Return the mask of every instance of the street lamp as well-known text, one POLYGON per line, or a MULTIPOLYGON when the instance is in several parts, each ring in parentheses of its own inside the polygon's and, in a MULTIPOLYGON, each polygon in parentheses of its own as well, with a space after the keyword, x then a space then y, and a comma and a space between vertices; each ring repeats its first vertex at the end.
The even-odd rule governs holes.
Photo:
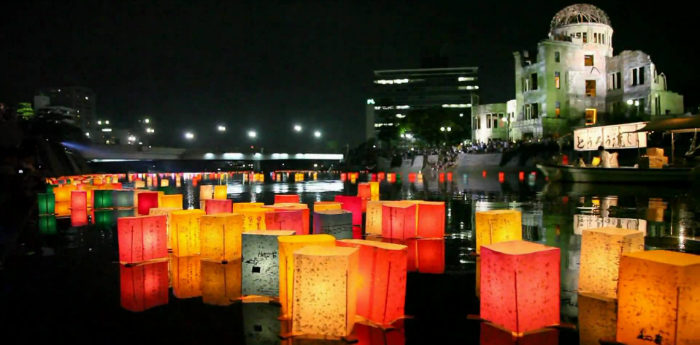
POLYGON ((445 130, 445 127, 441 127, 440 130, 442 132, 446 131, 445 130))
POLYGON ((226 127, 221 125, 218 126, 218 131, 223 132, 227 131, 226 130, 226 127))
POLYGON ((321 133, 320 131, 316 131, 315 130, 314 135, 316 138, 320 138, 321 137, 321 133))
POLYGON ((108 119, 107 121, 106 119, 105 124, 109 125, 110 124, 108 119))
POLYGON ((185 134, 185 138, 189 140, 195 139, 194 138, 194 134, 190 132, 186 132, 185 134))
POLYGON ((302 126, 300 125, 294 125, 294 130, 297 132, 301 132, 302 130, 302 126))
POLYGON ((451 131, 451 127, 447 127, 447 131, 450 132, 451 131))
POLYGON ((146 128, 146 132, 148 133, 152 133, 150 134, 154 133, 154 129, 149 127, 150 128, 146 128))
POLYGON ((146 124, 150 123, 150 121, 147 117, 144 121, 146 124))
POLYGON ((130 142, 132 142, 136 141, 136 137, 132 135, 131 134, 128 138, 129 143, 130 142))
POLYGON ((251 138, 255 138, 257 137, 257 133, 254 131, 250 131, 249 130, 248 135, 251 138))

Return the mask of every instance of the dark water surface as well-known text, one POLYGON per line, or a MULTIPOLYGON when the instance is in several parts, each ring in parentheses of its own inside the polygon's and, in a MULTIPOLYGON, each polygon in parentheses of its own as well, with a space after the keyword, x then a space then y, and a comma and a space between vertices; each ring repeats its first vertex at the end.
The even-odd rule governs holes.
MULTIPOLYGON (((426 175, 421 183, 382 183, 381 200, 417 199, 445 201, 447 214, 444 252, 438 251, 440 257, 425 258, 429 273, 414 271, 408 274, 406 312, 411 318, 399 323, 399 330, 385 333, 362 325, 355 326, 361 344, 478 344, 483 327, 478 321, 467 320, 467 314, 479 314, 479 301, 476 294, 476 260, 470 254, 475 248, 474 217, 475 211, 515 208, 523 212, 523 239, 561 248, 561 321, 577 325, 578 305, 577 288, 582 229, 606 225, 646 230, 646 249, 665 249, 696 253, 700 252, 697 240, 700 235, 700 204, 696 203, 700 193, 692 189, 637 186, 602 185, 550 185, 540 176, 529 171, 499 175, 498 171, 460 171, 453 174, 452 181, 440 182, 438 177, 426 175)), ((5 334, 4 340, 11 341, 9 335, 21 341, 42 340, 68 342, 129 342, 245 344, 293 344, 334 343, 302 340, 284 341, 276 337, 280 329, 276 306, 265 304, 235 303, 228 306, 207 305, 201 297, 179 299, 169 290, 168 303, 137 313, 125 310, 120 303, 120 266, 116 263, 118 256, 116 229, 92 226, 71 229, 69 219, 59 219, 57 234, 37 235, 26 247, 30 255, 11 258, 1 274, 0 325, 5 334)), ((236 202, 255 201, 272 204, 275 193, 300 194, 302 201, 311 207, 316 201, 332 201, 335 195, 356 195, 357 185, 334 180, 293 183, 243 184, 237 181, 229 184, 229 197, 236 202)), ((577 344, 580 338, 576 330, 564 329, 544 343, 577 344)), ((185 207, 198 204, 198 189, 189 184, 180 190, 185 196, 185 207)))

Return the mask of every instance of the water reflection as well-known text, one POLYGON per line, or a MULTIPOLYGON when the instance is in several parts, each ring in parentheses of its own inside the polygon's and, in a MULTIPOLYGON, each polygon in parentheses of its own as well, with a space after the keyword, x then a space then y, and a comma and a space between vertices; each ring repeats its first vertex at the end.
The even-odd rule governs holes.
POLYGON ((158 262, 129 267, 120 264, 120 281, 121 305, 124 309, 135 312, 141 312, 151 308, 168 304, 168 262, 158 262))

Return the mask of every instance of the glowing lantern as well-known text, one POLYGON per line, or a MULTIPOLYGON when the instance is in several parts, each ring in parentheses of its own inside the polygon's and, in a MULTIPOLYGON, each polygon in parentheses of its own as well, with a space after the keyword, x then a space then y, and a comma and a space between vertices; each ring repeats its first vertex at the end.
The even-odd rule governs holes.
POLYGON ((416 173, 409 173, 408 178, 410 183, 414 183, 416 180, 416 173))
POLYGON ((498 175, 498 179, 499 183, 504 183, 505 181, 505 176, 504 172, 499 172, 498 175))
POLYGON ((519 174, 519 181, 522 181, 520 182, 524 181, 525 175, 523 171, 520 171, 519 174))
POLYGON ((382 205, 387 201, 368 201, 366 207, 366 213, 365 230, 366 234, 371 235, 375 235, 382 236, 382 205))
POLYGON ((334 200, 341 203, 341 209, 348 211, 352 213, 352 226, 362 226, 362 198, 355 196, 343 196, 337 195, 334 200))
POLYGON ((359 282, 357 296, 357 305, 356 314, 381 325, 391 324, 395 320, 404 316, 407 270, 407 247, 402 245, 363 240, 339 240, 337 246, 359 248, 359 282))
POLYGON ((205 200, 205 210, 207 215, 223 213, 232 213, 232 208, 233 204, 232 200, 228 199, 224 200, 217 200, 212 199, 208 200, 205 200))
MULTIPOLYGON (((300 229, 298 229, 302 232, 297 232, 298 235, 304 235, 309 234, 310 220, 310 210, 306 204, 296 203, 279 203, 281 204, 267 205, 262 208, 269 208, 274 210, 285 211, 301 211, 302 215, 302 225, 300 229)), ((289 229, 282 229, 285 230, 291 230, 289 229)))
POLYGON ((300 201, 299 195, 294 194, 292 195, 288 195, 276 194, 274 197, 274 203, 299 203, 300 201))
POLYGON ((153 216, 154 215, 164 215, 166 218, 167 246, 169 250, 172 248, 172 226, 171 228, 172 220, 172 212, 181 209, 167 208, 151 208, 149 211, 149 215, 153 216))
POLYGON ((182 209, 183 207, 183 195, 181 194, 173 194, 171 195, 163 195, 161 198, 161 202, 159 205, 160 208, 171 208, 182 209))
POLYGON ((387 180, 389 183, 393 183, 396 182, 396 174, 394 173, 388 173, 387 176, 387 180))
POLYGON ((378 182, 382 182, 381 181, 386 179, 386 174, 384 172, 380 172, 379 174, 378 172, 378 182))
POLYGON ((264 208, 255 208, 251 209, 247 209, 236 211, 234 213, 244 215, 244 220, 243 227, 244 231, 255 230, 266 230, 266 218, 265 214, 268 212, 274 212, 274 209, 264 208))
POLYGON ((488 171, 484 170, 482 172, 482 178, 486 178, 487 176, 487 172, 488 171))
POLYGON ((56 217, 52 215, 39 215, 38 222, 39 232, 44 235, 52 235, 57 233, 56 221, 56 217))
POLYGON ((134 185, 136 189, 141 189, 146 188, 146 185, 144 181, 142 180, 137 180, 134 185))
POLYGON ((664 214, 665 210, 667 207, 663 200, 655 198, 650 198, 648 205, 649 205, 647 210, 646 215, 647 220, 654 222, 663 222, 664 214))
POLYGON ((514 210, 492 210, 486 211, 476 212, 476 230, 477 240, 476 249, 477 253, 481 253, 481 246, 495 243, 522 239, 522 216, 520 211, 514 210))
POLYGON ((71 214, 70 205, 70 201, 66 201, 64 202, 56 202, 55 205, 55 209, 56 215, 57 217, 61 217, 70 216, 71 214))
POLYGON ((240 260, 241 256, 241 235, 243 231, 243 216, 239 214, 225 213, 211 215, 205 215, 201 217, 199 236, 201 248, 201 258, 225 263, 234 260, 240 260))
POLYGON ((180 299, 191 298, 202 296, 201 267, 202 262, 199 256, 178 257, 173 255, 169 259, 171 271, 173 293, 175 297, 180 299))
MULTIPOLYGON (((116 216, 116 211, 111 209, 104 209, 100 210, 96 210, 92 211, 92 223, 102 227, 106 227, 110 228, 116 224, 117 217, 116 216)), ((127 216, 134 216, 133 212, 127 216)))
POLYGON ((52 193, 37 193, 38 210, 40 215, 53 214, 55 213, 55 195, 52 193))
POLYGON ((559 344, 559 330, 550 328, 541 329, 526 333, 518 337, 514 337, 512 332, 496 325, 486 322, 482 322, 480 332, 480 345, 555 345, 559 344))
POLYGON ((345 182, 347 179, 347 174, 345 173, 341 173, 340 176, 341 181, 345 182))
POLYGON ((372 194, 371 193, 371 187, 369 183, 362 183, 358 184, 358 192, 357 196, 361 198, 370 198, 372 194))
POLYGON ((241 297, 241 262, 239 258, 226 264, 215 262, 201 261, 202 289, 202 299, 205 304, 221 306, 227 306, 232 304, 234 300, 241 297))
POLYGON ((447 173, 447 180, 450 182, 454 181, 453 180, 453 174, 454 173, 451 172, 447 173))
POLYGON ((199 197, 201 206, 200 208, 203 209, 204 207, 204 200, 214 199, 214 186, 212 185, 202 185, 198 188, 200 188, 200 193, 199 197))
POLYGON ((266 230, 292 230, 296 232, 296 234, 305 234, 309 231, 304 229, 303 214, 301 209, 297 210, 288 210, 274 209, 274 212, 269 212, 265 213, 265 224, 266 230))
POLYGON ((417 206, 417 236, 427 238, 440 238, 444 237, 445 229, 445 202, 420 202, 417 206))
POLYGON ((105 190, 99 189, 101 190, 92 190, 93 199, 92 204, 94 209, 110 208, 114 207, 113 200, 114 202, 114 196, 113 198, 114 190, 105 190))
POLYGON ((333 236, 321 234, 319 235, 305 235, 283 236, 278 237, 279 249, 279 294, 283 318, 291 318, 291 308, 293 301, 294 274, 295 270, 293 253, 297 250, 310 245, 321 246, 336 246, 336 240, 333 236))
POLYGON ((294 235, 294 231, 261 231, 256 230, 252 231, 247 231, 242 234, 242 294, 247 296, 250 295, 259 295, 275 297, 279 295, 279 254, 278 237, 294 235))
POLYGON ((332 235, 337 239, 352 239, 353 237, 352 213, 344 210, 327 210, 325 211, 320 211, 314 212, 314 234, 327 234, 332 235))
POLYGON ((148 215, 151 208, 158 208, 158 192, 142 192, 137 194, 138 206, 138 215, 148 215))
POLYGON ((415 237, 416 233, 416 204, 401 202, 390 202, 382 205, 382 236, 386 238, 397 239, 406 239, 415 237))
POLYGON ((168 187, 169 185, 169 180, 167 179, 162 179, 160 185, 162 187, 168 187))
POLYGON ((276 182, 281 182, 282 175, 281 174, 277 174, 276 177, 276 182))
POLYGON ((120 265, 120 294, 121 306, 125 309, 134 312, 141 312, 157 306, 168 304, 168 262, 157 262, 131 267, 120 265))
POLYGON ((577 299, 578 303, 578 319, 580 342, 581 345, 599 345, 601 339, 614 340, 616 337, 617 311, 617 301, 613 299, 585 294, 579 294, 577 299))
POLYGON ((234 203, 233 206, 233 212, 236 213, 243 210, 254 209, 262 208, 264 205, 264 203, 249 202, 251 203, 234 203))
POLYGON ((84 226, 88 224, 88 222, 87 209, 81 209, 77 210, 71 210, 71 226, 76 227, 84 226))
POLYGON ((72 190, 76 190, 72 187, 74 186, 67 185, 64 185, 54 188, 55 200, 55 202, 69 202, 70 200, 70 193, 72 190))
POLYGON ((118 218, 117 222, 118 228, 119 261, 125 264, 129 264, 158 259, 167 258, 167 244, 166 217, 162 215, 157 216, 129 217, 118 218))
POLYGON ((560 312, 560 249, 526 241, 511 241, 485 245, 481 249, 481 286, 489 288, 481 290, 481 317, 518 334, 553 325, 559 324, 560 312))
POLYGON ((428 274, 442 274, 445 270, 445 241, 443 237, 442 239, 419 239, 406 241, 406 245, 408 246, 408 267, 409 271, 415 271, 428 274))
POLYGON ((129 208, 134 207, 134 191, 130 190, 115 190, 112 194, 112 206, 120 208, 129 208))
POLYGON ((357 292, 358 250, 354 248, 310 246, 297 250, 294 254, 295 275, 294 280, 294 300, 292 308, 292 331, 296 333, 334 336, 339 337, 348 335, 352 330, 355 321, 357 292))
POLYGON ((444 183, 445 181, 445 175, 444 173, 440 173, 439 176, 439 181, 440 183, 444 183))
POLYGON ((667 251, 647 251, 624 254, 620 260, 618 304, 617 341, 630 345, 645 344, 695 344, 700 337, 700 328, 696 325, 700 317, 700 301, 697 297, 700 286, 700 256, 690 254, 667 251))
POLYGON ((617 298, 618 277, 620 257, 625 254, 644 250, 644 232, 633 230, 609 228, 583 230, 582 237, 579 282, 578 291, 582 293, 594 294, 609 298, 617 298))
POLYGON ((342 205, 340 202, 315 202, 314 205, 314 211, 335 210, 340 210, 342 205))
POLYGON ((200 243, 199 234, 201 217, 206 213, 201 210, 180 210, 171 212, 171 222, 170 226, 171 232, 171 238, 170 240, 174 255, 179 256, 186 256, 195 255, 200 253, 200 243))
POLYGON ((214 186, 214 199, 221 200, 223 200, 227 198, 227 186, 225 185, 216 185, 218 186, 214 186))
POLYGON ((373 181, 368 183, 370 184, 371 195, 374 196, 378 196, 380 192, 380 186, 379 182, 373 181))
POLYGON ((58 188, 60 186, 56 184, 48 184, 46 187, 46 194, 54 194, 54 189, 58 188))

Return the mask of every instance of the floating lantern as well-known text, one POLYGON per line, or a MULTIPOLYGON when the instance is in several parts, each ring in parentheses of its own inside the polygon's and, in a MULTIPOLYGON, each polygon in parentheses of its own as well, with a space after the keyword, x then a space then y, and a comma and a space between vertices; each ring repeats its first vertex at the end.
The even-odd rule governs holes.
POLYGON ((169 208, 151 208, 149 211, 149 215, 162 215, 166 216, 166 223, 167 241, 167 245, 168 249, 172 249, 172 226, 171 228, 172 220, 172 212, 181 209, 169 208))
POLYGON ((522 216, 520 211, 514 210, 493 210, 489 211, 484 211, 476 212, 476 230, 477 240, 476 249, 477 253, 481 253, 481 246, 495 243, 522 239, 522 216))
POLYGON ((54 188, 55 200, 55 202, 70 202, 71 192, 71 191, 76 190, 76 187, 71 185, 64 185, 54 188))
POLYGON ((560 314, 560 249, 526 241, 511 241, 485 245, 481 249, 481 287, 489 287, 481 291, 480 313, 482 318, 501 326, 519 335, 526 332, 553 325, 559 324, 560 314))
POLYGON ((203 303, 210 305, 225 306, 231 305, 234 300, 241 297, 241 260, 237 259, 224 264, 216 262, 201 261, 202 299, 203 303))
POLYGON ((274 211, 265 213, 265 224, 266 230, 293 230, 297 234, 303 234, 308 233, 308 227, 305 231, 304 226, 302 210, 286 210, 274 209, 274 211))
POLYGON ((337 195, 334 200, 341 203, 341 209, 346 210, 352 213, 352 225, 361 227, 362 223, 362 198, 355 196, 345 196, 337 195))
POLYGON ((684 253, 657 250, 631 253, 623 255, 620 261, 618 304, 617 341, 627 344, 694 344, 700 337, 700 329, 696 323, 700 318, 700 301, 697 296, 700 283, 700 256, 684 253))
POLYGON ((86 210, 87 208, 87 195, 86 191, 75 190, 77 191, 71 191, 71 209, 72 211, 81 210, 86 210))
POLYGON ((339 240, 337 246, 358 248, 359 252, 359 265, 358 272, 360 277, 358 286, 356 314, 381 325, 387 325, 404 316, 407 270, 407 247, 402 245, 363 240, 339 240))
POLYGON ((46 189, 46 194, 54 194, 54 189, 59 187, 59 185, 55 184, 47 184, 46 189))
POLYGON ((367 201, 366 212, 365 230, 366 234, 370 235, 375 235, 382 236, 382 205, 387 201, 367 201))
POLYGON ((377 174, 378 178, 378 182, 380 182, 386 179, 386 173, 382 172, 381 172, 377 174))
POLYGON ((294 274, 295 270, 294 263, 294 257, 293 255, 295 251, 310 245, 321 246, 336 246, 336 238, 330 235, 320 234, 318 235, 305 235, 283 236, 278 237, 279 249, 279 293, 282 315, 283 318, 291 318, 292 313, 291 308, 293 301, 294 274))
POLYGON ((180 257, 172 255, 169 260, 171 271, 173 292, 174 296, 180 299, 191 298, 202 296, 201 265, 201 261, 199 256, 192 256, 180 257))
POLYGON ((212 185, 202 185, 198 188, 200 188, 200 193, 199 197, 201 206, 200 208, 203 209, 204 207, 204 200, 214 199, 214 186, 212 185))
POLYGON ((341 181, 345 182, 347 179, 347 174, 345 173, 341 173, 340 176, 341 181))
POLYGON ((134 312, 141 312, 157 306, 168 304, 168 262, 157 262, 147 264, 130 267, 120 265, 120 294, 121 306, 125 309, 134 312))
POLYGON ((51 193, 37 193, 38 210, 40 215, 53 214, 55 213, 55 194, 51 193))
POLYGON ((583 230, 582 235, 580 267, 578 291, 581 293, 594 294, 609 298, 617 298, 618 278, 620 257, 625 254, 644 250, 644 232, 609 227, 603 228, 583 230))
POLYGON ((93 198, 92 204, 94 209, 112 208, 114 205, 113 203, 114 199, 113 195, 115 191, 110 189, 104 190, 103 188, 99 190, 92 190, 93 198))
POLYGON ((417 206, 417 236, 427 238, 440 238, 444 237, 445 229, 445 202, 428 202, 422 201, 417 206))
POLYGON ((171 208, 182 209, 183 207, 183 195, 181 194, 173 194, 171 195, 163 195, 161 198, 161 202, 159 205, 160 208, 171 208))
POLYGON ((415 237, 416 233, 416 204, 404 202, 389 202, 382 205, 382 236, 386 238, 397 239, 406 239, 415 237))
POLYGON ((315 202, 314 205, 314 211, 335 210, 340 210, 342 205, 340 202, 315 202))
POLYGON ((247 296, 250 295, 258 295, 274 297, 279 296, 279 254, 278 237, 295 235, 294 231, 283 231, 275 230, 265 231, 253 230, 242 233, 242 294, 247 296))
POLYGON ((249 203, 234 203, 233 206, 233 212, 235 213, 243 210, 254 209, 262 208, 264 205, 264 203, 251 202, 249 203))
MULTIPOLYGON (((138 206, 138 215, 148 215, 151 208, 158 208, 158 198, 159 196, 158 192, 142 192, 137 194, 138 206)), ((97 203, 97 198, 95 202, 97 203)))
POLYGON ((223 213, 232 213, 233 202, 229 199, 223 200, 217 200, 212 199, 208 200, 205 200, 205 211, 207 215, 223 213))
POLYGON ((387 176, 387 180, 389 183, 393 183, 396 182, 396 174, 394 173, 389 173, 385 176, 387 176))
POLYGON ((579 294, 577 299, 578 303, 578 320, 580 345, 599 345, 601 339, 614 340, 616 337, 617 311, 617 301, 614 299, 601 297, 597 295, 579 294))
POLYGON ((519 175, 519 181, 522 181, 520 182, 524 181, 525 177, 525 175, 523 171, 520 171, 518 177, 519 175))
POLYGON ((223 200, 227 198, 227 185, 216 185, 218 186, 214 186, 214 199, 221 200, 223 200))
POLYGON ((482 172, 482 178, 486 178, 487 176, 487 172, 488 171, 484 170, 482 172))
MULTIPOLYGON (((268 205, 262 207, 265 208, 269 208, 274 210, 285 211, 301 211, 302 215, 302 225, 297 234, 300 235, 304 235, 309 234, 310 222, 310 210, 306 204, 296 203, 278 203, 280 204, 268 205)), ((284 230, 295 230, 293 229, 281 229, 284 230)))
POLYGON ((292 308, 292 333, 310 334, 340 337, 348 335, 352 330, 355 320, 355 316, 357 293, 356 289, 358 276, 358 250, 353 248, 312 246, 308 246, 298 250, 294 254, 295 275, 294 280, 294 300, 292 308))
POLYGON ((203 210, 180 210, 171 212, 171 238, 170 240, 174 255, 179 256, 188 256, 195 255, 200 253, 200 243, 199 234, 201 217, 206 214, 203 210))
POLYGON ((373 181, 369 183, 370 185, 371 195, 374 196, 378 196, 380 193, 380 186, 379 182, 373 181))
POLYGON ((445 181, 445 175, 444 173, 440 173, 439 176, 439 181, 440 183, 444 183, 445 181))
POLYGON ((266 230, 266 218, 265 213, 270 212, 274 212, 274 209, 264 208, 253 208, 249 209, 245 209, 236 211, 233 211, 238 214, 242 214, 244 216, 244 220, 243 227, 244 231, 255 230, 266 230))
POLYGON ((447 178, 448 182, 452 182, 453 180, 453 174, 454 173, 451 172, 447 173, 447 178))
POLYGON ((167 179, 162 179, 160 185, 162 187, 169 187, 169 180, 167 179))
POLYGON ((40 215, 38 219, 38 224, 39 232, 43 235, 53 235, 57 233, 56 218, 54 215, 40 215))
POLYGON ((411 183, 415 183, 416 179, 416 173, 409 173, 408 178, 409 178, 409 182, 411 183))
POLYGON ((327 210, 325 211, 320 211, 314 212, 314 234, 327 234, 332 235, 337 239, 352 239, 353 237, 352 213, 345 210, 327 210))
POLYGON ((505 181, 505 176, 504 172, 499 172, 498 175, 498 179, 499 183, 504 183, 505 181))
POLYGON ((241 259, 241 235, 243 231, 243 215, 228 213, 201 216, 199 236, 201 249, 201 258, 221 262, 227 262, 241 259))
POLYGON ((130 190, 116 190, 112 192, 112 206, 120 208, 129 208, 134 207, 135 202, 134 199, 134 191, 130 190))
POLYGON ((134 185, 136 189, 141 189, 146 188, 146 185, 144 181, 142 180, 137 180, 134 185))
POLYGON ((514 337, 512 332, 496 325, 486 322, 482 322, 480 326, 480 345, 555 345, 559 344, 559 330, 551 328, 540 329, 538 330, 526 333, 518 337, 514 337))
POLYGON ((130 217, 119 218, 117 221, 118 229, 119 261, 124 264, 129 264, 158 259, 163 259, 168 257, 167 244, 166 217, 162 215, 156 216, 130 217))
POLYGON ((276 194, 274 197, 274 203, 299 203, 300 201, 299 195, 294 194, 292 195, 288 195, 276 194))
POLYGON ((369 183, 361 183, 359 184, 358 185, 358 192, 357 196, 364 199, 365 198, 370 198, 372 194, 371 193, 371 187, 369 183))

